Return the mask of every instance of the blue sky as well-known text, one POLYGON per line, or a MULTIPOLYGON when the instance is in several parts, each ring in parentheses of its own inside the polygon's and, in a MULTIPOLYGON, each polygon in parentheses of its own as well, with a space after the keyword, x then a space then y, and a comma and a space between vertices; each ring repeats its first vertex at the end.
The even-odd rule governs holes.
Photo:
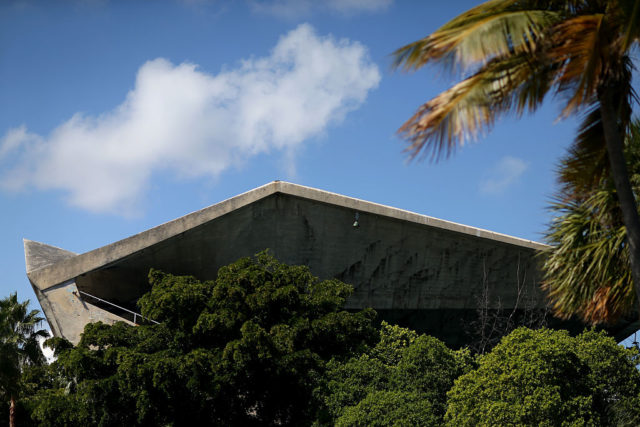
POLYGON ((492 132, 438 163, 408 161, 396 131, 420 105, 457 80, 434 67, 408 74, 391 70, 391 52, 424 36, 475 3, 467 0, 441 3, 383 0, 304 1, 178 0, 156 1, 74 0, 50 1, 8 0, 0 4, 0 194, 2 222, 0 229, 0 262, 3 273, 0 296, 17 290, 20 299, 36 299, 26 277, 22 239, 29 238, 79 253, 91 250, 277 179, 285 180, 531 240, 540 240, 550 218, 546 208, 555 188, 554 168, 572 138, 578 123, 572 119, 557 122, 560 105, 550 101, 533 116, 500 119, 492 132))

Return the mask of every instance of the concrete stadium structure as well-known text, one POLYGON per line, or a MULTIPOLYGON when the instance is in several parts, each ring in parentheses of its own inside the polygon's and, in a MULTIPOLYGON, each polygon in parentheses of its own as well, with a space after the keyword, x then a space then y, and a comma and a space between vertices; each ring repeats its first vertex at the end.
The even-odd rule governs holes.
MULTIPOLYGON (((220 267, 268 248, 282 263, 307 265, 320 278, 337 278, 354 286, 355 292, 346 304, 349 309, 373 307, 381 318, 437 336, 452 346, 463 346, 468 339, 463 329, 475 318, 480 302, 485 308, 522 311, 526 306, 544 309, 546 304, 539 288, 541 276, 538 253, 547 247, 535 242, 458 224, 324 191, 280 181, 275 181, 240 195, 122 240, 83 254, 78 254, 25 239, 25 253, 27 274, 54 334, 77 342, 86 323, 98 321, 110 323, 120 320, 136 323, 142 320, 136 312, 136 300, 149 289, 147 275, 150 267, 178 275, 193 275, 201 279, 213 279, 220 267)), ((620 341, 640 327, 635 317, 623 320, 607 329, 620 341)), ((584 327, 579 322, 551 319, 551 326, 578 331, 584 327)))

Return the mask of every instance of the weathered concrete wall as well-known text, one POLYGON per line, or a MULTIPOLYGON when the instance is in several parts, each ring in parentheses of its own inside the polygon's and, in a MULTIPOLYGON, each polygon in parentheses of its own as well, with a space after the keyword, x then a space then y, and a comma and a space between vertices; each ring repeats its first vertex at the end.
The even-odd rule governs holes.
POLYGON ((128 323, 133 324, 132 322, 94 305, 82 298, 78 292, 77 285, 72 281, 71 281, 49 288, 43 291, 37 291, 37 295, 43 309, 48 314, 47 318, 51 327, 52 331, 55 336, 64 337, 74 344, 78 343, 81 334, 86 324, 100 321, 107 324, 112 324, 118 321, 124 321, 128 323))
MULTIPOLYGON (((79 290, 130 308, 135 308, 135 301, 148 290, 147 275, 151 267, 179 275, 188 274, 203 279, 213 279, 220 267, 268 248, 281 261, 289 264, 308 265, 313 273, 321 278, 337 278, 353 285, 356 290, 346 305, 352 309, 373 307, 386 318, 438 336, 454 346, 464 344, 463 323, 474 315, 478 305, 478 297, 485 289, 490 293, 489 308, 513 308, 523 285, 529 292, 528 298, 543 307, 545 301, 538 287, 540 276, 538 251, 546 247, 537 243, 476 229, 329 193, 285 183, 274 183, 95 251, 69 258, 60 257, 51 265, 40 262, 41 267, 28 273, 33 284, 42 292, 52 292, 57 280, 73 280, 79 290), (352 226, 357 214, 359 227, 352 226)), ((60 306, 51 316, 72 318, 78 311, 74 306, 60 306)), ((83 327, 92 316, 88 314, 68 321, 83 327)), ((59 332, 67 336, 77 334, 75 325, 72 332, 59 332)))
POLYGON ((219 268, 244 256, 250 256, 266 248, 270 248, 276 257, 286 263, 308 265, 314 274, 322 278, 337 278, 355 286, 355 293, 348 303, 351 308, 370 306, 380 309, 471 309, 476 307, 475 294, 485 282, 506 307, 513 303, 518 282, 538 283, 540 278, 533 249, 470 236, 366 213, 359 213, 359 229, 352 226, 355 214, 352 210, 285 195, 276 194, 230 213, 213 221, 152 246, 111 265, 79 276, 76 280, 81 290, 124 304, 136 299, 147 290, 146 276, 150 268, 157 268, 175 274, 192 274, 202 279, 214 278, 219 268))

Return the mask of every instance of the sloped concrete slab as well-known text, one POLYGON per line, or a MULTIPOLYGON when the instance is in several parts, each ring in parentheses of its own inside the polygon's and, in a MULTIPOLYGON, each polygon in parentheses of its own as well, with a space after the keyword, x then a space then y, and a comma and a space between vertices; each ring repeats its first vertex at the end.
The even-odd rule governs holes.
POLYGON ((52 265, 64 260, 77 256, 77 254, 72 252, 39 242, 32 241, 27 239, 23 239, 25 254, 25 260, 27 273, 52 265))
MULTIPOLYGON (((474 317, 478 306, 478 296, 487 289, 492 296, 487 307, 508 309, 518 305, 524 288, 528 289, 528 298, 541 308, 546 304, 538 286, 541 278, 539 254, 548 248, 542 244, 307 187, 277 181, 122 240, 86 253, 77 255, 33 242, 25 243, 28 277, 39 295, 49 295, 43 310, 50 322, 56 322, 59 335, 74 337, 94 315, 55 306, 64 304, 52 296, 52 291, 69 282, 77 287, 77 298, 115 315, 114 307, 102 304, 100 299, 135 311, 136 300, 148 290, 147 274, 150 268, 157 268, 172 274, 190 274, 202 279, 214 279, 219 268, 242 257, 250 256, 267 248, 283 263, 308 265, 313 273, 323 279, 337 278, 353 285, 355 290, 346 307, 352 309, 372 307, 386 318, 442 338, 451 345, 457 346, 465 344, 464 322, 474 317)), ((611 329, 614 334, 632 333, 637 324, 626 321, 611 329)), ((581 330, 582 324, 565 322, 557 324, 581 330)))

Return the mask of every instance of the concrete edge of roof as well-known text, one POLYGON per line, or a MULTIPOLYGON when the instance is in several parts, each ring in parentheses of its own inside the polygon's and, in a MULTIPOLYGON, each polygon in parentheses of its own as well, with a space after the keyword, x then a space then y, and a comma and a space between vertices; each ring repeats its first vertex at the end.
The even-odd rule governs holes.
POLYGON ((487 230, 440 219, 368 201, 296 184, 279 181, 283 193, 320 202, 351 208, 360 212, 365 212, 439 228, 505 243, 540 250, 549 249, 548 245, 541 243, 487 230))
POLYGON ((79 254, 60 248, 39 242, 34 241, 24 238, 23 243, 25 254, 25 263, 27 273, 58 262, 65 259, 77 256, 79 254))
POLYGON ((537 250, 544 250, 549 247, 537 242, 451 222, 379 204, 326 191, 282 181, 272 181, 272 182, 212 205, 126 238, 82 254, 53 263, 27 272, 27 275, 33 285, 43 290, 131 255, 145 248, 158 243, 238 209, 276 193, 280 193, 328 204, 340 206, 360 212, 385 216, 403 221, 407 221, 513 245, 521 246, 537 250))

